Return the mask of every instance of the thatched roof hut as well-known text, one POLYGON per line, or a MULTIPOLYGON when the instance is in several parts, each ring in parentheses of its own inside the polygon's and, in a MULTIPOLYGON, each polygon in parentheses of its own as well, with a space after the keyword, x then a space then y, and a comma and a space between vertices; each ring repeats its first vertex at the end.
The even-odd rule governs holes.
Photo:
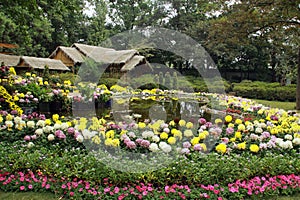
POLYGON ((77 64, 80 64, 84 62, 84 57, 86 57, 75 48, 71 47, 58 46, 54 52, 49 56, 49 58, 59 60, 61 60, 66 66, 71 67, 77 64))
POLYGON ((25 68, 41 69, 43 70, 47 65, 49 68, 49 70, 62 71, 68 71, 70 70, 68 67, 63 64, 61 60, 57 60, 48 58, 40 58, 34 57, 22 56, 19 63, 18 63, 17 67, 20 68, 24 67, 25 68))
POLYGON ((75 43, 70 47, 65 47, 61 46, 57 47, 55 51, 48 57, 50 58, 60 60, 67 66, 72 68, 75 73, 74 66, 78 66, 83 63, 84 63, 86 59, 90 59, 98 63, 102 63, 105 68, 106 66, 106 71, 112 75, 117 75, 123 74, 141 64, 145 64, 144 69, 149 69, 145 71, 152 71, 151 67, 143 56, 139 55, 138 51, 133 49, 131 50, 117 50, 110 48, 106 48, 98 46, 94 46, 83 44, 75 43))
POLYGON ((108 71, 111 73, 125 73, 130 70, 131 70, 140 64, 144 64, 143 70, 144 72, 148 71, 152 71, 151 67, 147 62, 145 57, 140 55, 138 51, 134 49, 126 50, 116 50, 111 48, 107 48, 96 46, 84 45, 86 44, 84 44, 75 43, 71 46, 75 48, 87 57, 90 58, 96 62, 107 64, 112 64, 108 67, 108 71))
POLYGON ((3 63, 5 64, 3 65, 10 66, 15 66, 19 63, 20 59, 20 56, 8 55, 4 54, 0 54, 0 64, 3 63))

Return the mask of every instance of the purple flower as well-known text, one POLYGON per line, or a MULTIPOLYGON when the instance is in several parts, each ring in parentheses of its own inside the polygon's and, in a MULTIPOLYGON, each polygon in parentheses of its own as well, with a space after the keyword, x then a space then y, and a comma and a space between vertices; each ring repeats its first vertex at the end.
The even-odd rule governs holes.
POLYGON ((30 141, 31 139, 32 138, 28 135, 27 134, 24 138, 25 141, 30 141))
POLYGON ((65 139, 66 137, 66 135, 62 132, 64 131, 58 130, 56 131, 55 132, 55 136, 61 139, 65 139))
POLYGON ((139 138, 135 140, 138 144, 142 144, 140 143, 144 140, 139 138))
POLYGON ((183 142, 183 147, 186 148, 190 148, 191 146, 190 142, 186 141, 187 142, 183 142))
POLYGON ((55 90, 55 89, 52 91, 54 95, 58 95, 59 94, 59 90, 55 90))
POLYGON ((148 148, 150 146, 150 142, 147 140, 142 140, 140 144, 142 146, 146 148, 148 148))
POLYGON ((201 118, 197 121, 201 124, 202 124, 202 125, 206 123, 206 119, 205 118, 201 118))
POLYGON ((199 144, 195 144, 194 146, 194 150, 197 151, 201 151, 202 149, 201 145, 199 144))
POLYGON ((67 131, 69 134, 73 134, 75 131, 76 130, 72 127, 69 127, 67 131))
POLYGON ((227 135, 231 135, 234 131, 235 130, 231 127, 227 127, 229 128, 226 128, 226 133, 227 135))
POLYGON ((187 148, 183 148, 181 151, 181 154, 189 154, 190 152, 191 151, 187 148))
POLYGON ((131 141, 130 141, 126 143, 126 146, 130 149, 135 149, 136 147, 136 146, 135 142, 131 141))
POLYGON ((127 143, 131 142, 130 137, 129 139, 128 137, 124 139, 124 142, 127 146, 127 143))
POLYGON ((38 137, 36 135, 32 135, 31 138, 33 140, 34 140, 38 137))

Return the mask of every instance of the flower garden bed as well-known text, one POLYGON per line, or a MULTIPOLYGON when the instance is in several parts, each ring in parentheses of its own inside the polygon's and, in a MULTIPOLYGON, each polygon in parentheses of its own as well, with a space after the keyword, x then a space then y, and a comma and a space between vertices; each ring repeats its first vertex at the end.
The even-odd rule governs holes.
MULTIPOLYGON (((286 111, 267 107, 244 98, 216 94, 200 94, 213 100, 214 110, 218 111, 215 116, 184 119, 176 118, 169 121, 143 119, 136 115, 128 121, 117 122, 109 118, 91 118, 64 116, 57 114, 48 117, 40 113, 29 113, 25 115, 18 106, 18 100, 8 95, 2 97, 6 103, 1 103, 2 109, 0 113, 0 185, 0 191, 15 191, 54 192, 57 196, 69 199, 208 199, 240 199, 251 198, 255 199, 300 193, 300 114, 290 114, 286 111)), ((17 84, 22 83, 21 88, 28 87, 33 82, 41 88, 50 89, 47 94, 51 94, 49 98, 43 97, 39 102, 52 98, 60 98, 67 102, 85 98, 85 96, 69 97, 67 90, 73 91, 77 90, 70 84, 49 84, 38 78, 30 76, 24 78, 16 77, 4 91, 14 91, 17 84)), ((131 94, 136 99, 159 98, 178 91, 146 90, 142 91, 116 86, 108 89, 103 85, 91 93, 95 99, 105 99, 109 96, 131 94)))

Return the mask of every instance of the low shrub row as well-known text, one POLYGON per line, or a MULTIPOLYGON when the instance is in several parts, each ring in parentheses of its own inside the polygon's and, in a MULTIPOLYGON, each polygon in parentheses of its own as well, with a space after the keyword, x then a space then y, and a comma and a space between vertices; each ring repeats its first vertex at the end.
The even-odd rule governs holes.
POLYGON ((270 83, 255 81, 254 82, 247 80, 245 80, 240 83, 233 83, 232 91, 238 96, 255 99, 273 100, 278 101, 296 101, 296 85, 294 84, 289 85, 285 86, 281 86, 280 83, 270 83))

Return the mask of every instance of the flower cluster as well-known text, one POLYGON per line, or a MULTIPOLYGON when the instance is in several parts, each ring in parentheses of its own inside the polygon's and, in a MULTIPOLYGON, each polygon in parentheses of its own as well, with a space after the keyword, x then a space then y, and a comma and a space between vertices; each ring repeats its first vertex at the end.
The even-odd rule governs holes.
POLYGON ((76 178, 70 179, 63 177, 59 179, 51 176, 47 176, 38 170, 37 174, 30 171, 26 173, 20 172, 13 174, 3 171, 0 175, 0 181, 5 192, 8 188, 14 188, 20 191, 54 191, 62 197, 73 199, 84 198, 112 198, 120 200, 128 198, 143 199, 189 199, 193 198, 202 199, 215 199, 220 200, 234 197, 235 193, 239 193, 249 197, 256 195, 263 195, 266 193, 275 193, 279 190, 300 189, 300 177, 294 174, 272 176, 268 175, 260 177, 255 177, 249 180, 236 180, 235 182, 222 186, 217 184, 211 185, 205 185, 201 184, 197 187, 191 187, 187 185, 175 184, 158 187, 154 187, 152 183, 145 184, 141 182, 137 183, 129 183, 126 185, 120 187, 109 184, 109 179, 105 178, 102 180, 102 184, 100 185, 76 178))

